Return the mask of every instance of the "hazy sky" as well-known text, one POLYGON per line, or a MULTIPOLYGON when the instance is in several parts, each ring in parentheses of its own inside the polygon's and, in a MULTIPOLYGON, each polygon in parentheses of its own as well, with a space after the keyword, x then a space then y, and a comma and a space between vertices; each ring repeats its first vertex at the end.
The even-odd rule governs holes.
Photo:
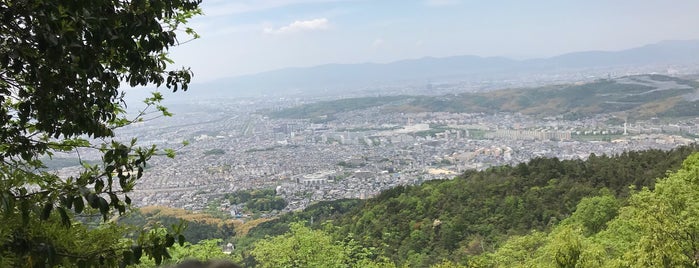
POLYGON ((574 51, 593 50, 618 50, 668 40, 699 39, 699 0, 501 0, 278 0, 203 0, 204 16, 193 19, 189 24, 203 37, 171 50, 177 64, 193 67, 196 81, 201 82, 219 78, 289 67, 337 63, 386 62, 429 56, 439 57, 458 55, 499 56, 522 58, 546 57, 574 51))

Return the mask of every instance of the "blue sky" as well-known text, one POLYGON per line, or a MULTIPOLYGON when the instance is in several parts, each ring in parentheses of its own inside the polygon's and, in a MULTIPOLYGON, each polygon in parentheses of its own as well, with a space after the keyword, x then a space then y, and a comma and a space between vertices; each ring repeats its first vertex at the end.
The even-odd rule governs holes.
POLYGON ((699 39, 699 0, 529 0, 402 0, 204 0, 202 7, 205 14, 192 20, 189 25, 203 37, 170 50, 178 65, 191 66, 198 82, 282 68, 337 63, 387 62, 428 56, 441 57, 458 55, 501 56, 520 59, 551 56, 574 51, 597 50, 619 50, 667 40, 699 39))

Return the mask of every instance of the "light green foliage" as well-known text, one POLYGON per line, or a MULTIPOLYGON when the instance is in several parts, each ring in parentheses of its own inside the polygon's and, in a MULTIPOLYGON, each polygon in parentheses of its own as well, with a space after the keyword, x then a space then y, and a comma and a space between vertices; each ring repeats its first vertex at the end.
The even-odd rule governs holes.
POLYGON ((582 227, 563 224, 552 231, 547 238, 546 244, 539 248, 535 254, 535 258, 527 262, 527 265, 531 267, 560 267, 564 268, 583 267, 600 267, 604 252, 596 245, 583 235, 582 227))
POLYGON ((526 261, 533 259, 535 255, 535 251, 543 245, 546 241, 546 233, 534 231, 531 234, 523 236, 514 236, 509 239, 493 253, 486 253, 469 263, 479 263, 478 267, 483 266, 516 267, 525 267, 526 261), (484 264, 488 262, 488 266, 484 264))
POLYGON ((535 233, 522 237, 512 237, 495 252, 479 256, 478 260, 487 266, 506 267, 695 267, 699 259, 699 203, 695 202, 699 199, 699 154, 695 153, 689 156, 684 162, 681 169, 665 178, 657 180, 654 191, 646 188, 631 195, 626 206, 618 208, 618 202, 609 194, 583 199, 572 216, 563 221, 544 237, 541 233, 535 233))
POLYGON ((224 198, 228 199, 233 204, 244 204, 245 209, 254 212, 277 210, 280 210, 287 206, 287 202, 281 197, 276 195, 276 190, 272 188, 268 189, 242 190, 224 195, 224 198))
POLYGON ((80 263, 96 262, 100 259, 78 258, 70 256, 104 256, 106 264, 116 266, 117 262, 112 254, 120 254, 123 250, 131 247, 131 241, 123 238, 124 227, 109 223, 103 224, 96 228, 88 228, 85 224, 74 223, 70 229, 62 225, 59 215, 53 215, 49 220, 41 220, 37 218, 30 218, 25 227, 20 219, 7 218, 0 226, 0 234, 4 234, 0 238, 4 242, 10 239, 15 242, 14 246, 20 248, 0 248, 0 267, 27 267, 48 265, 50 263, 47 259, 38 258, 34 255, 16 255, 11 250, 20 250, 24 247, 30 246, 33 242, 29 238, 41 238, 42 243, 38 243, 36 250, 48 255, 59 254, 65 256, 53 256, 53 263, 71 266, 80 263), (6 234, 10 232, 22 228, 29 234, 26 240, 19 240, 6 234))
MULTIPOLYGON (((653 189, 656 179, 666 175, 668 170, 677 170, 691 153, 697 151, 697 146, 688 146, 669 151, 654 150, 624 153, 614 157, 592 155, 586 160, 564 160, 539 158, 513 166, 494 167, 484 171, 468 171, 453 180, 429 181, 420 185, 395 187, 365 201, 335 201, 316 204, 301 212, 290 213, 252 229, 245 239, 239 239, 237 250, 245 255, 255 240, 263 239, 265 235, 276 236, 287 232, 289 223, 298 221, 313 222, 312 228, 320 228, 321 223, 330 219, 337 228, 328 232, 336 239, 349 237, 365 248, 369 248, 400 266, 423 267, 439 263, 445 260, 476 267, 500 266, 540 267, 536 260, 556 266, 555 254, 544 256, 543 246, 557 242, 560 247, 547 247, 557 249, 582 249, 576 263, 596 263, 601 255, 619 256, 635 245, 634 240, 638 239, 635 225, 615 223, 614 218, 621 214, 619 207, 635 192, 646 186, 653 189), (624 235, 618 237, 602 236, 612 229, 624 235), (578 244, 565 245, 566 237, 579 238, 578 244), (554 232, 565 227, 567 232, 554 232)), ((561 251, 561 258, 565 258, 566 252, 561 251)))
POLYGON ((583 237, 578 229, 571 228, 569 225, 558 229, 548 235, 539 232, 535 232, 529 235, 516 237, 512 237, 495 252, 491 254, 485 254, 476 259, 478 265, 471 265, 477 267, 576 267, 576 265, 581 258, 583 248, 582 241, 583 237))
POLYGON ((172 248, 170 252, 174 259, 180 260, 189 259, 207 260, 222 259, 229 258, 229 255, 223 253, 221 244, 223 240, 219 239, 210 239, 208 240, 203 240, 196 244, 185 243, 182 247, 178 245, 172 248))
POLYGON ((399 267, 389 260, 385 258, 380 258, 379 260, 375 260, 365 259, 356 260, 350 267, 365 268, 363 267, 370 268, 395 268, 399 267))
MULTIPOLYGON (((162 85, 174 91, 187 89, 193 73, 187 69, 171 70, 166 67, 173 62, 167 57, 167 50, 179 43, 177 36, 178 28, 199 12, 199 0, 178 0, 124 1, 118 0, 66 1, 39 0, 31 1, 0 0, 0 110, 0 241, 0 257, 3 267, 39 267, 66 264, 79 266, 128 264, 135 261, 144 253, 158 262, 167 256, 166 248, 175 243, 177 232, 125 242, 119 227, 97 225, 98 219, 107 222, 116 214, 124 214, 131 202, 127 194, 132 191, 152 156, 172 153, 161 151, 154 147, 139 147, 135 139, 123 143, 114 137, 115 129, 140 121, 150 114, 145 110, 132 118, 127 118, 123 92, 119 89, 123 83, 132 86, 162 85), (46 171, 41 160, 52 157, 56 152, 76 153, 82 171, 64 179, 46 171), (90 150, 102 156, 99 163, 81 161, 79 151, 90 150), (89 228, 75 221, 76 215, 88 218, 89 228)), ((154 108, 163 116, 171 115, 161 104, 162 96, 157 92, 146 100, 147 107, 154 108)))
POLYGON ((625 247, 617 249, 617 253, 624 253, 619 257, 621 263, 626 263, 638 267, 663 267, 691 266, 695 265, 699 259, 699 202, 699 154, 692 154, 683 164, 682 169, 657 182, 654 191, 645 188, 631 197, 628 206, 622 209, 618 218, 610 224, 610 229, 603 235, 608 239, 622 241, 615 244, 625 247), (637 234, 636 239, 631 241, 612 231, 619 230, 634 230, 637 234))
POLYGON ((255 257, 260 267, 343 267, 348 260, 346 252, 342 245, 332 240, 332 237, 322 231, 316 230, 312 230, 301 223, 295 223, 290 226, 290 232, 284 235, 270 238, 260 241, 254 245, 251 255, 255 257))
MULTIPOLYGON (((344 241, 336 240, 326 232, 321 230, 313 230, 300 223, 291 223, 289 232, 279 236, 269 237, 254 244, 254 248, 250 253, 255 259, 257 267, 357 267, 380 268, 396 268, 395 264, 385 257, 378 256, 373 252, 375 248, 366 248, 361 246, 355 241, 349 238, 344 241)), ((327 224, 326 229, 333 229, 333 225, 327 224)))
MULTIPOLYGON (((419 245, 435 245, 453 236, 454 226, 450 221, 424 219, 408 221, 407 243, 394 242, 397 233, 384 226, 381 234, 388 242, 382 249, 362 245, 355 234, 340 235, 348 226, 323 224, 323 230, 314 230, 299 223, 289 224, 289 231, 281 235, 266 238, 253 244, 248 263, 263 267, 396 267, 395 263, 388 259, 393 249, 406 256, 402 267, 469 267, 695 267, 699 244, 699 205, 694 201, 699 199, 699 154, 694 153, 685 160, 680 170, 658 180, 653 190, 646 188, 631 192, 627 199, 618 199, 607 189, 598 190, 598 195, 581 199, 570 216, 555 224, 547 231, 531 231, 527 234, 511 236, 500 245, 490 246, 483 236, 471 235, 460 241, 456 259, 449 259, 449 255, 439 251, 425 252, 419 245), (461 259, 462 250, 472 253, 461 259), (430 262, 434 257, 440 260, 430 262)), ((384 192, 382 198, 401 197, 409 206, 395 211, 402 214, 417 210, 428 210, 424 203, 439 200, 438 196, 424 195, 420 198, 406 196, 407 190, 403 188, 384 192)), ((184 248, 175 248, 172 252, 175 261, 184 256, 206 259, 218 256, 220 249, 216 247, 216 242, 204 242, 200 247, 184 248)), ((559 184, 557 180, 543 180, 546 184, 533 190, 538 193, 559 184)), ((518 207, 521 201, 509 195, 503 202, 509 206, 518 207)), ((440 184, 427 184, 422 186, 424 190, 433 194, 440 184)), ((362 213, 368 219, 356 218, 357 221, 374 220, 381 217, 362 213)), ((527 166, 519 166, 519 172, 533 172, 527 166)), ((393 203, 386 208, 393 209, 402 203, 393 203)))
MULTIPOLYGON (((395 262, 400 267, 462 267, 586 267, 695 267, 699 253, 699 179, 699 155, 692 146, 671 152, 652 151, 643 153, 631 152, 614 158, 593 155, 586 162, 539 159, 513 167, 497 167, 484 172, 473 172, 462 175, 469 180, 434 181, 411 187, 399 187, 385 191, 376 198, 344 208, 342 214, 335 214, 331 208, 340 204, 319 204, 320 208, 286 216, 290 219, 307 221, 311 217, 318 221, 333 219, 334 226, 323 225, 324 231, 314 231, 298 223, 291 224, 291 231, 285 234, 267 238, 253 245, 251 254, 262 267, 302 267, 313 261, 326 267, 394 267, 395 262), (667 169, 681 167, 675 173, 665 173, 667 169), (657 177, 666 174, 667 178, 652 180, 651 174, 657 177), (332 263, 327 256, 331 251, 336 258, 332 263), (492 239, 501 233, 503 240, 492 239), (593 188, 592 184, 605 186, 593 188)), ((271 221, 267 230, 285 230, 283 222, 271 221)), ((250 234, 260 231, 254 228, 250 234)))
POLYGON ((564 224, 573 224, 581 226, 583 229, 583 233, 588 236, 597 233, 606 227, 606 223, 615 217, 616 217, 619 207, 618 201, 616 199, 609 191, 605 189, 603 195, 594 197, 584 198, 579 202, 573 215, 569 218, 565 220, 564 224))
POLYGON ((443 262, 430 266, 432 268, 466 268, 466 266, 460 265, 460 264, 449 261, 443 261, 443 262))
MULTIPOLYGON (((231 255, 225 254, 222 250, 221 244, 222 240, 220 239, 209 239, 200 241, 199 243, 193 244, 186 242, 182 245, 177 244, 170 248, 169 253, 171 255, 171 259, 162 262, 165 264, 175 264, 192 259, 203 261, 214 260, 226 260, 236 262, 240 262, 240 260, 234 260, 231 255)), ((150 259, 142 261, 139 265, 129 266, 136 268, 147 268, 156 266, 155 262, 150 259)))

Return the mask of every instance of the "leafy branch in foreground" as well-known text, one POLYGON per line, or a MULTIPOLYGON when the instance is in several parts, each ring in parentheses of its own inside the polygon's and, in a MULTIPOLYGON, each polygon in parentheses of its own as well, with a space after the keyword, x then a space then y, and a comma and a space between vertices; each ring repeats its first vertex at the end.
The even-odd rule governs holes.
MULTIPOLYGON (((146 100, 147 107, 134 118, 126 118, 124 94, 119 88, 123 83, 131 86, 162 85, 171 90, 187 90, 193 74, 189 69, 167 69, 172 62, 167 55, 168 48, 179 44, 176 33, 193 16, 200 14, 200 0, 105 0, 64 2, 43 0, 25 1, 0 0, 0 135, 0 223, 0 267, 40 267, 62 265, 84 267, 100 265, 116 266, 137 263, 143 254, 155 259, 156 264, 168 256, 166 249, 174 244, 174 239, 184 243, 178 228, 168 233, 145 233, 135 241, 124 238, 123 227, 109 222, 112 217, 126 212, 131 203, 128 195, 142 175, 148 161, 155 155, 173 155, 173 151, 160 151, 155 146, 140 147, 135 140, 122 142, 115 138, 115 130, 133 123, 150 120, 148 110, 152 108, 161 116, 172 115, 160 103, 163 97, 158 92, 146 100), (83 170, 70 176, 60 176, 46 170, 42 160, 59 152, 77 154, 83 170), (100 164, 89 164, 80 158, 80 151, 95 150, 102 156, 100 164), (95 225, 91 217, 81 218, 95 213, 99 214, 103 223, 95 225)), ((198 34, 185 27, 185 34, 197 39, 198 34)))

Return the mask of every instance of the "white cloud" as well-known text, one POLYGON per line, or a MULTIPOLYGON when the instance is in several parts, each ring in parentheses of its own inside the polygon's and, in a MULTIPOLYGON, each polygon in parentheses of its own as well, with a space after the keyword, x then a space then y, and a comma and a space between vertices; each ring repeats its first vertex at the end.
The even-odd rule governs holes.
POLYGON ((283 34, 294 33, 298 32, 320 30, 324 30, 329 28, 329 24, 327 18, 320 18, 316 19, 303 21, 295 21, 288 25, 278 28, 265 28, 263 32, 270 34, 283 34))
POLYGON ((425 0, 425 5, 432 7, 436 7, 451 6, 460 4, 461 1, 459 0, 425 0))

